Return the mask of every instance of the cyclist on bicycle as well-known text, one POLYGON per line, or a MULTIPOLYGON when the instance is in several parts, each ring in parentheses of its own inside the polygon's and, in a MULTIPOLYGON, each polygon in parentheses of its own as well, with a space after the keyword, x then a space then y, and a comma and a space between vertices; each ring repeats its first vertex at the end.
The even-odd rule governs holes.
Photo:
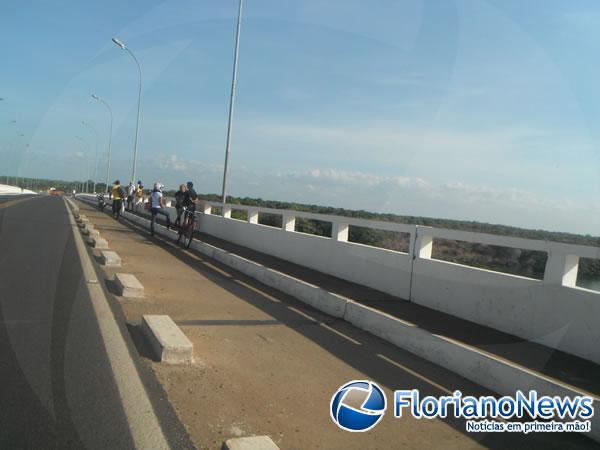
POLYGON ((167 222, 167 229, 171 228, 170 227, 170 218, 169 214, 165 210, 165 203, 163 195, 162 190, 164 186, 161 183, 157 182, 154 184, 154 188, 150 196, 151 208, 151 213, 152 217, 151 222, 152 227, 151 228, 153 232, 153 225, 157 215, 161 215, 165 217, 167 222))
POLYGON ((194 212, 195 210, 198 197, 196 192, 193 187, 193 182, 189 181, 187 183, 187 189, 184 194, 182 205, 184 207, 190 212, 194 212))
POLYGON ((183 199, 181 203, 181 208, 183 212, 183 221, 182 221, 177 242, 179 243, 182 237, 185 237, 183 242, 186 248, 189 248, 193 239, 195 219, 195 212, 197 197, 196 191, 193 188, 193 184, 190 180, 186 185, 187 189, 183 193, 183 199))
POLYGON ((181 227, 181 219, 183 212, 183 202, 187 188, 185 184, 181 184, 179 190, 175 194, 175 206, 177 217, 176 215, 175 226, 177 227, 181 227))

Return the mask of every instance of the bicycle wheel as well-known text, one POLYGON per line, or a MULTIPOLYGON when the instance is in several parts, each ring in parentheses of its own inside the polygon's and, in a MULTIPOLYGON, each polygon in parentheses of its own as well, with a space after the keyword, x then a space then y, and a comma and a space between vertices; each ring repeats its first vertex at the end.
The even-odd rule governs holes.
POLYGON ((194 220, 189 220, 186 227, 185 234, 185 238, 184 242, 185 248, 189 248, 192 242, 193 238, 194 224, 194 220))

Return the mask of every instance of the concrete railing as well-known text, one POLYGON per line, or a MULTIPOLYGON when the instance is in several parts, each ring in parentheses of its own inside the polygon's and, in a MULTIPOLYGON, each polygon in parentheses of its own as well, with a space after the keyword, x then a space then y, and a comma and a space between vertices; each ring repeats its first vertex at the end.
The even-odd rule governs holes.
MULTIPOLYGON (((233 243, 356 283, 520 337, 600 363, 600 293, 575 286, 579 257, 600 259, 600 248, 502 236, 311 213, 227 204, 218 215, 212 214, 214 208, 224 206, 220 203, 202 202, 198 209, 199 229, 203 232, 233 243), (433 243, 436 238, 543 252, 548 255, 543 280, 539 280, 440 260, 432 258, 433 243), (348 230, 353 226, 408 234, 408 252, 400 252, 348 241, 348 230), (295 222, 299 218, 331 223, 331 237, 318 236, 295 231, 295 222), (260 214, 281 215, 281 228, 259 224, 260 214), (232 219, 232 210, 246 210, 247 220, 232 219)), ((174 219, 174 208, 166 208, 174 219)))
POLYGON ((415 226, 395 223, 317 214, 288 210, 279 210, 267 208, 256 208, 239 205, 226 205, 222 217, 211 214, 212 207, 222 205, 205 202, 200 215, 200 229, 204 232, 249 248, 350 281, 377 289, 404 298, 409 298, 410 277, 412 262, 410 254, 356 243, 348 242, 349 227, 354 226, 409 234, 409 248, 414 244, 415 226), (295 223, 298 218, 330 222, 332 226, 332 237, 323 237, 295 231, 295 223), (259 214, 280 215, 282 225, 280 229, 258 223, 259 214), (232 210, 247 210, 247 220, 243 221, 230 218, 232 210))
POLYGON ((202 231, 228 241, 268 254, 432 308, 600 363, 600 293, 576 287, 578 263, 580 257, 600 259, 600 248, 486 234, 311 213, 227 204, 220 215, 211 214, 214 207, 223 207, 220 203, 204 202, 199 213, 199 226, 202 231), (434 239, 443 239, 543 252, 548 256, 543 280, 539 280, 440 260, 431 259, 434 239), (408 252, 404 253, 356 243, 348 242, 348 229, 352 226, 405 233, 409 235, 408 252), (296 218, 310 219, 331 223, 332 237, 322 237, 294 231, 296 218), (282 216, 282 229, 259 224, 257 219, 261 213, 282 216), (247 210, 247 220, 243 221, 230 218, 232 210, 247 210))

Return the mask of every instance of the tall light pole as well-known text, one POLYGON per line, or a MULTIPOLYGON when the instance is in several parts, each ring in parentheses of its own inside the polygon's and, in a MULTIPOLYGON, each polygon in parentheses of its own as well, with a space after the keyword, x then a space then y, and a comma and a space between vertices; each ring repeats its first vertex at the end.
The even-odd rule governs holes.
MULTIPOLYGON (((18 186, 19 184, 18 180, 20 171, 20 163, 15 174, 15 186, 19 187, 18 186)), ((20 137, 21 138, 25 136, 23 133, 22 133, 18 134, 17 150, 19 149, 21 141, 20 137)))
POLYGON ((239 48, 241 25, 243 6, 243 0, 239 0, 239 5, 237 23, 233 68, 229 110, 228 125, 227 132, 225 158, 222 191, 222 202, 224 207, 226 202, 227 188, 227 180, 229 157, 231 143, 234 107, 236 89, 237 75, 237 68, 239 53, 239 48))
POLYGON ((112 41, 122 49, 127 51, 135 61, 138 69, 139 77, 138 104, 137 113, 136 128, 134 145, 134 149, 132 170, 131 183, 134 184, 135 182, 136 169, 137 157, 137 152, 139 129, 140 116, 141 106, 142 82, 142 74, 141 67, 138 60, 130 49, 121 41, 117 38, 113 36, 112 41))
POLYGON ((97 174, 98 158, 98 143, 99 137, 97 131, 93 126, 88 123, 84 121, 82 121, 82 125, 83 125, 91 129, 94 133, 96 137, 95 153, 94 164, 93 187, 93 191, 91 192, 95 193, 96 191, 97 174))
POLYGON ((92 98, 100 102, 105 105, 109 112, 110 116, 110 127, 108 144, 107 161, 106 177, 105 184, 105 189, 108 190, 109 182, 110 171, 111 155, 111 143, 112 137, 113 119, 113 115, 112 110, 109 104, 104 100, 95 94, 92 94, 92 98))
MULTIPOLYGON (((85 173, 85 180, 84 184, 85 188, 84 189, 86 193, 88 192, 88 188, 89 168, 89 159, 85 157, 84 153, 85 167, 86 167, 84 171, 85 173)), ((88 147, 88 153, 89 151, 89 144, 83 138, 79 136, 75 136, 75 137, 88 147)))

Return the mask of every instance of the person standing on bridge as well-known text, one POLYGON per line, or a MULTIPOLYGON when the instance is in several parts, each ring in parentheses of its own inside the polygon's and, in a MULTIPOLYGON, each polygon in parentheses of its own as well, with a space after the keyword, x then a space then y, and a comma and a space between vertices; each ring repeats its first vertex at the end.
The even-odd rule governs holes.
POLYGON ((120 215, 123 204, 123 200, 125 196, 125 191, 121 185, 119 180, 116 180, 111 190, 112 196, 112 209, 113 217, 118 220, 120 215))
POLYGON ((185 195, 187 188, 185 184, 181 184, 179 190, 175 194, 175 207, 177 216, 176 217, 175 226, 181 227, 181 216, 183 212, 183 203, 185 195))
POLYGON ((134 209, 138 211, 143 204, 143 201, 144 191, 142 182, 139 179, 135 192, 135 202, 134 209))
POLYGON ((184 198, 182 204, 188 211, 195 212, 197 200, 198 198, 197 194, 193 187, 193 181, 187 181, 187 188, 184 194, 184 198))
POLYGON ((130 182, 127 188, 127 205, 126 209, 130 211, 133 211, 133 206, 134 196, 136 188, 135 186, 132 180, 132 182, 130 182))
POLYGON ((167 231, 170 227, 170 218, 169 214, 165 210, 165 203, 163 195, 162 190, 164 186, 159 182, 154 183, 154 188, 150 196, 151 208, 151 234, 154 235, 154 224, 157 215, 161 215, 165 217, 167 222, 167 231))

